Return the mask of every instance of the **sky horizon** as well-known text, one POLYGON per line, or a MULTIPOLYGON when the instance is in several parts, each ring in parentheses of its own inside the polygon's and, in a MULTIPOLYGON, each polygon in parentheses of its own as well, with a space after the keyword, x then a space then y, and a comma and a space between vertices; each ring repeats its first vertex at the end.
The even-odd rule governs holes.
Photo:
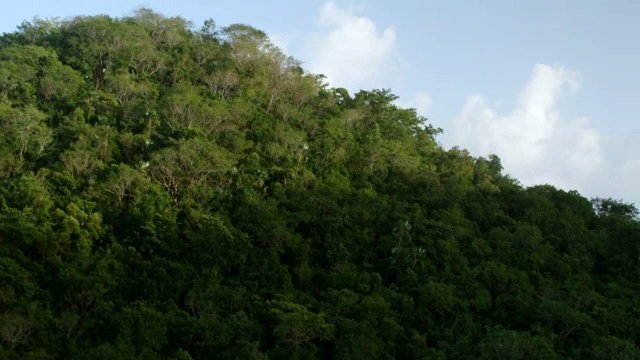
POLYGON ((263 3, 242 0, 232 3, 192 0, 178 2, 148 1, 136 5, 122 0, 93 4, 75 0, 44 1, 26 0, 15 4, 0 16, 0 32, 13 32, 22 21, 35 17, 67 19, 75 16, 105 14, 114 17, 125 17, 141 5, 168 16, 179 16, 194 22, 196 29, 211 17, 220 27, 243 22, 265 31, 276 45, 303 62, 303 67, 311 72, 324 74, 332 86, 345 87, 353 93, 360 89, 388 88, 400 97, 397 105, 415 108, 435 126, 445 130, 437 139, 446 148, 457 146, 468 149, 473 156, 499 155, 505 171, 526 186, 548 183, 564 190, 577 190, 585 197, 609 197, 640 205, 640 195, 633 180, 640 175, 639 143, 640 125, 632 116, 640 110, 640 70, 637 66, 640 50, 633 46, 640 33, 640 22, 634 21, 640 13, 640 3, 619 0, 610 2, 565 0, 468 2, 402 1, 391 4, 382 0, 360 1, 275 1, 263 3))

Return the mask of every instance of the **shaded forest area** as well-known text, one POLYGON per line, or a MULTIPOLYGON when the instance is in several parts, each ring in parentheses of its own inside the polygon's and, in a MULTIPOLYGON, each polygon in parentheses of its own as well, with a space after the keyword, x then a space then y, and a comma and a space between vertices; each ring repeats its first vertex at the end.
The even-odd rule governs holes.
POLYGON ((636 207, 614 199, 590 199, 546 185, 526 188, 503 172, 499 157, 477 158, 458 148, 445 150, 435 141, 439 131, 412 110, 393 105, 396 98, 388 89, 353 93, 329 86, 274 46, 263 32, 242 24, 219 29, 209 20, 198 31, 184 19, 140 9, 128 17, 91 16, 62 21, 33 20, 0 38, 0 359, 640 359, 640 225, 636 207))

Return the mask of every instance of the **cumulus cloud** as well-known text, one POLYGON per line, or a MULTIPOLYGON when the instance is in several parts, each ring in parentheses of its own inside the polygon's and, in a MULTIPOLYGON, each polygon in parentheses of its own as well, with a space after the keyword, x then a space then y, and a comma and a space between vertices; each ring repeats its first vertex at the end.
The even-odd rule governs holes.
POLYGON ((417 114, 421 116, 428 117, 430 112, 433 101, 431 94, 426 92, 417 92, 413 97, 408 99, 404 98, 400 98, 394 103, 398 106, 402 108, 411 108, 416 109, 417 114))
POLYGON ((432 98, 430 94, 425 92, 417 92, 412 102, 410 107, 415 108, 418 114, 422 116, 427 116, 431 108, 433 102, 432 98))
POLYGON ((637 156, 640 151, 640 144, 637 140, 640 135, 637 131, 623 134, 619 133, 614 133, 603 136, 603 155, 606 160, 604 165, 598 176, 593 178, 593 186, 595 196, 616 198, 636 205, 640 207, 640 193, 638 192, 637 179, 640 178, 640 161, 637 156))
POLYGON ((270 33, 272 34, 268 34, 269 38, 270 41, 284 53, 287 54, 289 53, 289 47, 288 49, 289 43, 293 36, 289 33, 270 33))
POLYGON ((454 121, 450 134, 452 143, 468 149, 475 155, 497 154, 502 160, 505 171, 527 185, 548 183, 564 189, 590 190, 593 182, 588 179, 597 175, 602 166, 601 137, 585 117, 570 119, 563 117, 558 110, 558 101, 565 95, 578 91, 580 86, 580 75, 560 67, 537 64, 533 69, 530 80, 520 94, 516 107, 510 113, 502 114, 495 109, 481 96, 473 96, 469 97, 461 113, 454 121))
POLYGON ((376 25, 371 19, 354 14, 352 9, 342 8, 330 1, 322 5, 317 21, 318 30, 307 38, 307 48, 303 50, 303 56, 312 72, 324 74, 332 86, 344 87, 353 92, 363 89, 391 87, 395 84, 394 79, 399 78, 398 74, 403 62, 396 50, 396 30, 391 26, 379 31, 376 25))

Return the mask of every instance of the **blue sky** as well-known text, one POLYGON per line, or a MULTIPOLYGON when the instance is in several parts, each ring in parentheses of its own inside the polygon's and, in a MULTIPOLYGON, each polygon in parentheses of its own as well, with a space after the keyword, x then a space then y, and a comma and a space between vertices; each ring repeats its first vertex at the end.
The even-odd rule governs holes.
POLYGON ((631 0, 601 1, 586 0, 488 1, 340 1, 311 0, 229 1, 198 0, 133 2, 117 0, 98 3, 78 0, 24 0, 15 2, 0 13, 0 32, 12 32, 18 24, 37 15, 42 18, 105 14, 117 17, 126 16, 137 6, 148 7, 167 16, 182 16, 198 26, 211 17, 220 26, 244 22, 265 31, 287 53, 303 61, 308 70, 327 75, 332 85, 347 87, 352 91, 375 88, 389 88, 400 97, 399 104, 416 108, 434 124, 446 131, 438 140, 447 148, 456 145, 469 149, 475 157, 495 153, 502 157, 505 170, 526 185, 550 183, 566 190, 576 189, 588 197, 597 196, 620 198, 640 205, 636 179, 640 178, 640 122, 635 120, 640 111, 640 48, 636 43, 640 35, 640 2, 631 0))

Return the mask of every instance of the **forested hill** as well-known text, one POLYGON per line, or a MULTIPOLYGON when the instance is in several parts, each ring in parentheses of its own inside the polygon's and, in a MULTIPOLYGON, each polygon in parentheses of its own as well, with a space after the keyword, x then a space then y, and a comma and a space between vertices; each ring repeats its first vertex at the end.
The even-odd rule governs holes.
POLYGON ((166 17, 142 8, 126 18, 80 17, 60 22, 33 20, 0 37, 0 359, 9 359, 507 359, 640 359, 640 227, 635 206, 611 199, 588 200, 575 192, 566 192, 547 185, 526 188, 503 172, 498 157, 477 158, 460 149, 445 150, 436 143, 437 130, 411 109, 399 108, 389 90, 361 91, 355 94, 324 84, 322 76, 311 74, 273 45, 263 32, 242 24, 219 29, 210 20, 199 30, 184 19, 166 17))

